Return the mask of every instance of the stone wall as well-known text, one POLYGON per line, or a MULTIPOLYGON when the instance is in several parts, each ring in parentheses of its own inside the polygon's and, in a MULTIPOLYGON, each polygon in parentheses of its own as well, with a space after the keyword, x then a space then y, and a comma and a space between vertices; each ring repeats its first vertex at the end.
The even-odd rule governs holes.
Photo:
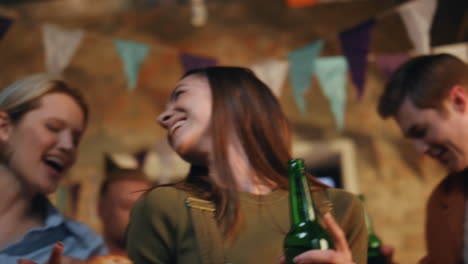
MULTIPOLYGON (((44 70, 44 54, 40 26, 47 22, 70 28, 83 28, 88 32, 71 64, 64 73, 65 77, 85 92, 91 104, 91 120, 81 147, 79 161, 64 184, 83 183, 76 217, 99 230, 95 206, 97 188, 102 176, 102 152, 131 152, 144 147, 164 144, 164 132, 156 123, 156 116, 163 109, 167 96, 183 72, 178 56, 181 51, 218 58, 222 65, 247 66, 259 60, 269 58, 287 59, 288 52, 319 39, 326 40, 322 56, 342 55, 336 35, 342 30, 353 26, 394 6, 396 1, 358 1, 347 3, 325 4, 310 8, 287 9, 281 1, 227 1, 221 4, 211 3, 209 7, 209 22, 205 27, 195 28, 190 25, 190 8, 186 5, 170 6, 148 9, 131 9, 127 1, 103 1, 97 6, 95 1, 62 1, 4 7, 0 13, 16 18, 16 22, 0 45, 0 60, 3 66, 0 88, 20 76, 44 70), (122 64, 113 46, 113 38, 119 37, 152 45, 152 50, 142 65, 137 89, 131 92, 127 91, 122 64)), ((443 170, 432 162, 418 157, 407 140, 403 140, 394 122, 381 120, 375 112, 377 99, 383 88, 385 80, 370 58, 365 96, 358 102, 352 83, 348 82, 345 129, 337 132, 328 103, 315 80, 312 87, 305 96, 308 107, 306 114, 300 114, 294 102, 290 85, 286 83, 280 96, 280 100, 294 128, 296 137, 311 140, 351 139, 356 147, 357 174, 361 191, 366 195, 369 212, 373 218, 376 231, 384 241, 396 247, 396 262, 401 263, 415 263, 424 253, 423 227, 425 202, 432 188, 442 178, 443 170)), ((411 49, 404 27, 396 14, 390 14, 377 23, 372 36, 371 53, 407 51, 411 49)))

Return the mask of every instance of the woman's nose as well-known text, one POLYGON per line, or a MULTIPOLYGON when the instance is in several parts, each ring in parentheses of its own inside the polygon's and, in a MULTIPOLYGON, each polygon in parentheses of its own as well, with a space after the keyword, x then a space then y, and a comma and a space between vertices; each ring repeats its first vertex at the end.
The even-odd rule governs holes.
POLYGON ((157 119, 158 123, 167 130, 169 123, 170 120, 172 115, 170 109, 167 109, 159 115, 157 119))
POLYGON ((59 141, 59 148, 64 151, 69 152, 74 150, 75 146, 72 133, 64 132, 62 133, 61 133, 59 141))

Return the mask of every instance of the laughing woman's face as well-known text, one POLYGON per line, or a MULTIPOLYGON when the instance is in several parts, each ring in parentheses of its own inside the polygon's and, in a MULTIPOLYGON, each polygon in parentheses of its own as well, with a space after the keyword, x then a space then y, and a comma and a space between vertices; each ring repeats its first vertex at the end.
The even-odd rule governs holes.
POLYGON ((8 167, 18 178, 21 183, 30 191, 34 193, 50 194, 56 190, 59 182, 76 161, 77 151, 81 136, 85 129, 85 121, 83 111, 74 99, 65 93, 51 93, 43 96, 40 100, 39 107, 32 110, 25 114, 17 123, 13 124, 5 117, 1 119, 0 130, 0 138, 5 144, 9 152, 8 161, 8 167))

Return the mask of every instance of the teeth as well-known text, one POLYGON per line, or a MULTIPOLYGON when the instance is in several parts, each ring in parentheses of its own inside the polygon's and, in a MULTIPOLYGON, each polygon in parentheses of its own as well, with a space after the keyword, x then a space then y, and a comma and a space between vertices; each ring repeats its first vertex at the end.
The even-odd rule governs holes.
POLYGON ((170 128, 170 133, 171 133, 176 129, 181 126, 185 123, 185 120, 181 120, 177 122, 170 128))
POLYGON ((47 157, 46 160, 50 162, 52 162, 62 167, 64 167, 64 162, 60 159, 56 157, 47 157))

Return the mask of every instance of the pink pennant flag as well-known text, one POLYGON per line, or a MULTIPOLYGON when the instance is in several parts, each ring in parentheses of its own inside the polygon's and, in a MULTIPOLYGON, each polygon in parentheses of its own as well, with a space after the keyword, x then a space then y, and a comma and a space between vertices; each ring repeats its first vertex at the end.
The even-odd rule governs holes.
POLYGON ((390 77, 397 68, 408 60, 410 57, 408 53, 396 53, 394 54, 381 54, 376 56, 376 60, 375 61, 377 65, 380 70, 384 75, 386 79, 389 79, 390 77))
POLYGON ((375 24, 375 19, 370 19, 370 20, 341 33, 339 35, 343 52, 348 62, 352 77, 353 82, 357 90, 358 100, 362 97, 364 90, 367 66, 367 56, 369 51, 370 35, 371 30, 375 24))

